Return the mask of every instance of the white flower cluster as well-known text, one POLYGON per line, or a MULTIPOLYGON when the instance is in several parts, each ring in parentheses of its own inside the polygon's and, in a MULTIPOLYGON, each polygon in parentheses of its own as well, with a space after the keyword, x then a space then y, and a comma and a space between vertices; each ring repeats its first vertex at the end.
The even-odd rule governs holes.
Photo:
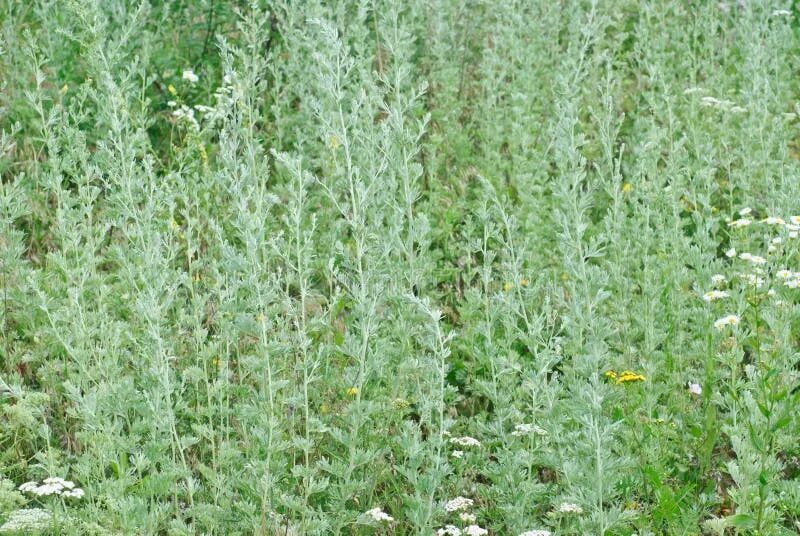
POLYGON ((459 517, 463 522, 473 524, 476 520, 476 516, 473 514, 467 512, 463 512, 459 514, 459 517))
POLYGON ((6 521, 0 528, 0 533, 29 533, 46 529, 50 524, 52 520, 52 514, 46 510, 39 508, 17 510, 13 512, 8 516, 6 521))
POLYGON ((450 442, 454 444, 466 447, 471 447, 475 446, 476 447, 481 445, 480 441, 476 439, 469 436, 464 436, 462 437, 455 437, 450 439, 450 442))
POLYGON ((707 107, 712 107, 734 113, 743 113, 747 111, 745 108, 736 105, 733 101, 721 99, 709 96, 705 96, 700 99, 700 105, 707 107))
POLYGON ((760 256, 756 255, 752 255, 751 253, 744 252, 739 254, 739 258, 750 262, 756 265, 762 265, 766 263, 766 259, 760 256))
POLYGON ((192 125, 195 130, 199 130, 199 124, 195 117, 195 110, 185 105, 182 105, 171 113, 178 120, 182 120, 187 122, 192 125))
POLYGON ((64 497, 80 499, 85 495, 84 491, 80 488, 76 488, 74 482, 57 477, 50 477, 43 480, 41 484, 36 481, 31 481, 21 484, 18 488, 19 491, 42 497, 42 496, 57 495, 64 497))
POLYGON ((727 326, 735 326, 739 324, 740 318, 736 315, 728 315, 719 319, 714 322, 714 328, 718 330, 722 330, 727 326))
POLYGON ((453 525, 446 525, 445 527, 441 528, 436 531, 436 536, 461 536, 462 532, 459 528, 453 525))
POLYGON ((522 436, 533 434, 541 436, 544 436, 548 434, 548 432, 542 428, 534 424, 526 424, 524 423, 522 424, 515 425, 515 429, 512 433, 512 435, 517 437, 522 436))
POLYGON ((474 501, 471 499, 459 496, 446 502, 444 508, 446 512, 454 512, 466 509, 473 505, 474 501))
POLYGON ((182 79, 188 81, 193 84, 198 82, 199 81, 199 77, 190 69, 191 70, 184 70, 182 74, 182 79))
POLYGON ((487 530, 477 525, 473 524, 466 527, 463 532, 466 536, 483 536, 488 534, 487 530))
POLYGON ((584 511, 580 505, 573 503, 565 503, 560 503, 558 510, 561 513, 569 513, 580 514, 584 511))
POLYGON ((705 293, 702 298, 704 301, 709 302, 714 301, 728 297, 729 295, 728 291, 716 290, 712 290, 705 293))
POLYGON ((375 507, 375 508, 368 510, 365 514, 373 520, 377 522, 393 522, 394 518, 383 511, 381 507, 375 507))
POLYGON ((776 276, 784 281, 784 286, 791 288, 800 288, 800 272, 795 272, 785 269, 783 269, 776 272, 776 276))
POLYGON ((521 533, 519 536, 552 536, 552 533, 548 530, 540 529, 538 530, 532 530, 521 533))

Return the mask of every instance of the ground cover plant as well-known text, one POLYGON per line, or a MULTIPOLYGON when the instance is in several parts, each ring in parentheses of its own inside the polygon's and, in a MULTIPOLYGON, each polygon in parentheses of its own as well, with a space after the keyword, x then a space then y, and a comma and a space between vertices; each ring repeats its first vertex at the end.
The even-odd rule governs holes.
POLYGON ((435 535, 784 535, 800 533, 800 238, 799 12, 789 1, 473 0, 222 1, 218 0, 0 0, 0 534, 435 535))

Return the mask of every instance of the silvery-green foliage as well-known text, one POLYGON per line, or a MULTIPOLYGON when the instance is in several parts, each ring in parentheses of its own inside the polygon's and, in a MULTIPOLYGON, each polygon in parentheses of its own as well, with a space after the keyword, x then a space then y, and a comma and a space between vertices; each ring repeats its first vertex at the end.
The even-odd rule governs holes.
POLYGON ((798 199, 797 9, 787 3, 580 0, 573 2, 397 0, 198 2, 40 1, 0 3, 0 525, 16 531, 28 517, 53 534, 482 534, 747 534, 792 534, 800 527, 797 362, 800 209, 798 199), (24 492, 47 478, 69 479, 86 493, 82 498, 24 492))

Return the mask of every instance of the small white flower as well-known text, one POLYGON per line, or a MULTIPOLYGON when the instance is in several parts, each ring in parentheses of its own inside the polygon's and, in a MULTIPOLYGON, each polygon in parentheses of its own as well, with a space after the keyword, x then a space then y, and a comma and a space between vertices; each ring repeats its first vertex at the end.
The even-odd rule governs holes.
POLYGON ((793 272, 787 269, 781 269, 776 272, 776 276, 781 279, 787 279, 793 276, 793 272))
POLYGON ((377 522, 393 522, 394 518, 386 513, 379 507, 375 507, 375 508, 368 510, 365 514, 377 522))
POLYGON ((18 490, 22 492, 33 492, 37 487, 38 489, 38 482, 34 481, 30 481, 22 484, 18 487, 18 490))
POLYGON ((473 524, 476 520, 476 516, 473 514, 466 512, 460 512, 459 517, 463 522, 473 524))
POLYGON ((437 530, 436 535, 439 536, 461 536, 462 532, 459 528, 453 525, 446 525, 445 527, 437 530))
POLYGON ((540 529, 538 530, 532 530, 521 533, 519 536, 552 536, 552 533, 548 530, 540 529))
POLYGON ((468 536, 483 536, 489 533, 487 530, 480 527, 477 525, 473 524, 468 526, 464 530, 464 534, 468 536))
POLYGON ((776 237, 771 240, 772 245, 773 244, 781 244, 783 241, 781 237, 776 237))
POLYGON ((446 512, 454 512, 467 509, 473 505, 474 501, 471 499, 459 496, 445 503, 444 508, 446 512))
POLYGON ((542 428, 534 424, 526 424, 524 423, 522 424, 515 425, 515 429, 512 433, 512 436, 523 436, 533 434, 541 436, 547 435, 549 433, 542 428))
POLYGON ((785 280, 784 285, 789 288, 800 288, 800 278, 792 278, 792 279, 785 280))
POLYGON ((454 450, 451 455, 452 457, 460 459, 461 458, 463 458, 464 454, 464 452, 460 450, 454 450))
POLYGON ((168 107, 169 107, 173 108, 177 106, 177 102, 173 100, 171 100, 167 102, 168 107))
POLYGON ((729 296, 729 294, 727 291, 715 290, 707 292, 703 295, 702 299, 707 302, 709 302, 725 298, 729 296))
POLYGON ((734 220, 728 223, 728 227, 740 228, 748 226, 752 223, 751 220, 745 218, 741 218, 741 219, 734 220))
POLYGON ((721 285, 725 283, 727 280, 725 276, 721 274, 716 274, 711 277, 711 281, 712 285, 716 287, 721 285))
POLYGON ((740 322, 740 318, 736 315, 728 315, 719 319, 714 322, 714 326, 717 330, 721 330, 728 326, 737 326, 740 322))
POLYGON ((469 436, 464 436, 460 437, 451 438, 450 441, 451 443, 466 447, 479 446, 482 444, 476 439, 469 436))
POLYGON ((772 12, 772 16, 775 17, 792 17, 792 13, 789 11, 784 9, 780 9, 772 12))
POLYGON ((690 393, 694 395, 698 395, 698 396, 702 394, 702 388, 700 384, 698 383, 693 383, 689 382, 688 389, 690 393))
POLYGON ((761 288, 765 281, 764 279, 755 274, 751 274, 740 274, 741 278, 745 280, 749 284, 757 288, 761 288))
POLYGON ((769 225, 785 225, 785 221, 782 218, 778 217, 770 216, 761 221, 769 225))
MULTIPOLYGON (((789 218, 792 224, 798 226, 800 226, 800 216, 796 215, 794 216, 792 216, 789 218)), ((788 223, 787 226, 788 228, 788 223)))
POLYGON ((736 256, 737 253, 735 248, 730 248, 732 249, 727 250, 725 254, 728 258, 732 258, 736 256))
POLYGON ((584 511, 580 505, 573 503, 560 503, 558 510, 561 513, 571 513, 580 514, 584 511))
POLYGON ((765 264, 767 260, 763 258, 763 257, 746 252, 744 252, 739 255, 739 259, 745 260, 757 265, 765 264))
POLYGON ((748 215, 752 212, 752 208, 748 207, 744 207, 739 211, 739 215, 743 217, 748 215))
POLYGON ((9 514, 5 523, 0 528, 0 533, 29 533, 43 530, 48 528, 52 521, 52 514, 46 510, 39 508, 33 508, 14 511, 9 514))
POLYGON ((793 231, 789 232, 788 236, 793 239, 798 237, 798 231, 793 231))
POLYGON ((684 95, 689 95, 695 93, 704 91, 704 89, 700 87, 690 87, 683 91, 684 95))
POLYGON ((71 490, 62 492, 62 496, 66 497, 79 499, 84 497, 85 494, 82 488, 76 488, 71 490))
POLYGON ((184 70, 182 74, 182 79, 188 81, 193 84, 199 81, 199 77, 191 70, 184 70))
POLYGON ((732 106, 729 111, 733 113, 744 113, 748 110, 746 108, 739 106, 732 106))

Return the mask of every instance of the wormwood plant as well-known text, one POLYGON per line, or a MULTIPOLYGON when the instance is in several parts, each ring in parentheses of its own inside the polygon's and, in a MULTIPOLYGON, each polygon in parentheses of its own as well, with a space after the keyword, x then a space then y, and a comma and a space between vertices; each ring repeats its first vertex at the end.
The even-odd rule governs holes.
POLYGON ((795 534, 800 528, 797 364, 800 207, 796 52, 800 12, 787 2, 576 1, 572 2, 347 0, 342 2, 6 1, 0 8, 0 534, 520 535, 795 534))

